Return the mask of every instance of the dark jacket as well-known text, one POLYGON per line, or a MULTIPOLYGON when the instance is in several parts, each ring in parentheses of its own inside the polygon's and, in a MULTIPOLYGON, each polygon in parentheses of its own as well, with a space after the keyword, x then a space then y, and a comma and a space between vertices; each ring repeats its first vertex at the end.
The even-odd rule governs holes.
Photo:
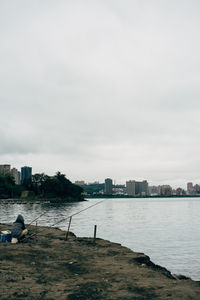
POLYGON ((23 216, 19 215, 18 216, 15 222, 13 223, 12 228, 11 234, 13 238, 19 238, 22 232, 25 228, 24 220, 23 216))

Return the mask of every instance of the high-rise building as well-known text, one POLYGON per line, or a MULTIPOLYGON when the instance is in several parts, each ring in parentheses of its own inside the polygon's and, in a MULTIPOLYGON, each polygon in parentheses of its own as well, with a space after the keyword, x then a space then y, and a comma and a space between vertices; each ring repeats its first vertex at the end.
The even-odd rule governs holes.
POLYGON ((130 181, 126 181, 126 191, 127 195, 131 196, 135 196, 136 195, 135 190, 135 180, 128 180, 130 181))
POLYGON ((25 166, 21 168, 21 184, 25 183, 24 182, 24 180, 29 179, 31 179, 32 175, 32 167, 25 166))
POLYGON ((192 182, 188 182, 187 185, 187 194, 189 195, 194 193, 194 189, 193 184, 192 182))
POLYGON ((195 184, 193 187, 193 193, 196 194, 200 194, 200 185, 199 184, 195 184))
POLYGON ((112 194, 112 187, 113 189, 112 179, 108 178, 106 179, 105 180, 105 189, 104 190, 105 194, 110 195, 112 194))
POLYGON ((18 179, 19 185, 21 182, 21 173, 22 172, 18 171, 18 179))
POLYGON ((128 195, 133 196, 147 196, 148 194, 148 182, 146 180, 139 182, 140 181, 130 180, 126 182, 126 191, 128 195))
POLYGON ((9 174, 11 170, 11 166, 7 164, 2 164, 4 165, 0 165, 0 175, 2 175, 9 174))
POLYGON ((12 168, 11 171, 11 175, 12 175, 14 179, 16 184, 20 184, 20 173, 16 168, 12 168))
POLYGON ((143 196, 147 196, 148 194, 148 182, 145 180, 140 182, 136 181, 136 190, 135 188, 136 195, 143 196))

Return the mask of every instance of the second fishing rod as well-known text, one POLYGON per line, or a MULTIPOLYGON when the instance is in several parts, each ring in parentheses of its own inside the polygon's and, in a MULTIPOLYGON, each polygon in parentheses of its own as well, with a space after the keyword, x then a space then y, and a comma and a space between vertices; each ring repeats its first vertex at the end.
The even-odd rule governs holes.
MULTIPOLYGON (((72 218, 74 216, 80 214, 80 213, 89 209, 105 201, 106 200, 101 200, 103 201, 99 201, 99 202, 89 206, 73 214, 58 221, 57 221, 48 227, 52 227, 61 223, 62 222, 72 218)), ((48 212, 44 212, 46 213, 43 213, 31 222, 28 226, 30 226, 30 224, 31 224, 42 216, 48 212)), ((36 233, 32 234, 32 235, 28 237, 28 235, 26 239, 30 239, 32 237, 36 235, 36 233)), ((37 230, 37 236, 39 232, 43 230, 41 228, 38 232, 37 230)))

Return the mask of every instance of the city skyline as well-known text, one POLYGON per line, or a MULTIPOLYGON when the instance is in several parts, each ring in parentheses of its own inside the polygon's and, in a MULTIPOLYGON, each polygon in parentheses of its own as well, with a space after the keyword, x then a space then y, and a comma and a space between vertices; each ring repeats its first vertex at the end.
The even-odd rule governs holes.
POLYGON ((34 173, 44 172, 53 176, 58 169, 74 182, 78 178, 88 181, 102 181, 108 176, 120 184, 131 178, 138 180, 147 179, 151 185, 168 184, 185 187, 188 182, 200 182, 200 143, 198 139, 200 128, 199 114, 200 110, 200 73, 199 69, 200 59, 199 53, 200 43, 198 38, 200 23, 198 14, 200 3, 196 1, 166 1, 142 0, 80 1, 35 1, 28 3, 24 0, 17 2, 12 0, 1 2, 0 8, 0 65, 1 110, 0 135, 0 159, 2 163, 8 161, 17 168, 24 165, 34 166, 34 173))
MULTIPOLYGON (((139 181, 134 179, 129 179, 124 183, 120 184, 111 178, 105 178, 104 183, 100 183, 99 181, 90 182, 86 182, 83 180, 77 180, 73 182, 81 187, 90 186, 94 185, 99 187, 94 189, 93 190, 94 195, 99 193, 95 192, 98 190, 100 194, 111 195, 117 195, 140 196, 168 196, 177 195, 181 196, 188 195, 200 195, 200 184, 191 182, 187 182, 186 189, 180 186, 178 187, 173 187, 169 184, 157 185, 149 185, 149 182, 146 180, 139 181), (102 185, 105 187, 102 189, 102 185)), ((0 175, 4 175, 8 174, 12 175, 16 184, 23 184, 26 179, 31 179, 33 174, 34 175, 38 173, 32 173, 32 167, 26 166, 21 167, 21 172, 15 167, 11 168, 11 164, 0 164, 0 175)))
MULTIPOLYGON (((200 180, 194 181, 191 180, 185 183, 186 184, 183 183, 178 186, 174 186, 169 182, 165 182, 162 184, 158 184, 154 183, 154 184, 149 180, 147 180, 143 178, 137 179, 139 178, 131 176, 133 177, 129 178, 127 178, 123 181, 119 181, 118 183, 115 179, 107 178, 109 182, 111 180, 113 185, 125 185, 128 181, 133 182, 131 181, 137 182, 141 181, 142 182, 148 182, 149 186, 152 187, 165 186, 169 186, 173 188, 171 189, 181 188, 184 190, 192 190, 195 185, 199 187, 198 183, 200 183, 200 180)), ((30 178, 32 175, 32 166, 21 166, 17 168, 16 167, 16 163, 15 166, 11 168, 11 164, 7 163, 3 163, 5 164, 0 164, 0 174, 5 175, 6 173, 10 173, 14 178, 16 183, 20 184, 19 183, 23 181, 23 177, 26 178, 30 178), (25 175, 22 174, 22 177, 21 174, 23 171, 25 175)), ((76 180, 78 179, 72 180, 72 179, 68 177, 68 179, 79 185, 90 184, 100 184, 104 182, 105 180, 105 175, 104 178, 100 181, 96 179, 94 181, 90 181, 81 179, 76 180)), ((46 174, 50 176, 54 176, 58 171, 62 173, 62 171, 61 170, 57 170, 52 174, 46 173, 46 174)), ((42 172, 38 172, 34 171, 33 174, 40 173, 45 173, 44 170, 40 171, 42 172)))

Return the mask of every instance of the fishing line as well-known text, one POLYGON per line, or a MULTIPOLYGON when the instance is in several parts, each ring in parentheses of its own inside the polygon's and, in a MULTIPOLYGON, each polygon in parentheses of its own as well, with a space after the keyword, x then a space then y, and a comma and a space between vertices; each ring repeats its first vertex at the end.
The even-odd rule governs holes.
POLYGON ((84 209, 80 210, 80 211, 73 214, 65 218, 64 218, 61 220, 57 222, 56 222, 49 227, 52 227, 60 223, 65 220, 69 219, 69 218, 79 214, 80 213, 89 209, 90 208, 91 208, 105 201, 106 200, 103 200, 90 206, 84 209))
POLYGON ((32 221, 30 221, 32 222, 28 224, 27 228, 35 221, 39 219, 41 217, 47 213, 48 212, 45 212, 43 213, 32 221))
MULTIPOLYGON (((69 219, 69 218, 79 214, 82 212, 87 210, 105 201, 106 200, 103 200, 99 202, 94 204, 79 211, 67 217, 62 219, 57 222, 56 222, 49 227, 52 227, 60 223, 65 220, 69 219)), ((29 239, 35 235, 36 235, 36 233, 33 233, 32 235, 28 237, 29 236, 25 237, 25 239, 23 240, 29 239)), ((40 217, 46 213, 46 212, 42 214, 38 217, 39 218, 34 219, 29 225, 35 221, 35 220, 40 218, 40 217)), ((42 229, 38 230, 41 231, 42 231, 42 229)), ((37 233, 38 236, 38 231, 37 233)))

